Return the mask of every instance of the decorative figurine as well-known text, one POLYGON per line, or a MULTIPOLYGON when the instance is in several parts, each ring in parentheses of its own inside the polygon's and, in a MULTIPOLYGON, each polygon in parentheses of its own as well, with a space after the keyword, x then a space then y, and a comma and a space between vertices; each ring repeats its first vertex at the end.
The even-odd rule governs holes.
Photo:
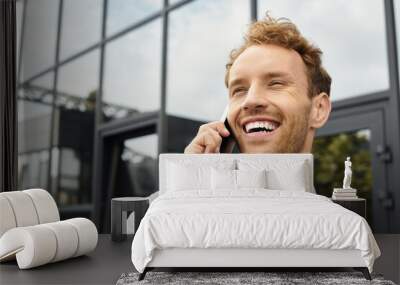
POLYGON ((356 199, 358 198, 357 194, 357 190, 351 187, 352 173, 352 163, 350 159, 350 157, 347 157, 346 161, 344 162, 345 166, 343 183, 343 187, 341 188, 334 188, 334 190, 332 194, 332 199, 337 200, 349 200, 356 199))
POLYGON ((347 157, 347 159, 344 163, 345 165, 344 176, 343 185, 343 189, 353 189, 351 188, 352 170, 352 162, 350 161, 350 157, 347 157))

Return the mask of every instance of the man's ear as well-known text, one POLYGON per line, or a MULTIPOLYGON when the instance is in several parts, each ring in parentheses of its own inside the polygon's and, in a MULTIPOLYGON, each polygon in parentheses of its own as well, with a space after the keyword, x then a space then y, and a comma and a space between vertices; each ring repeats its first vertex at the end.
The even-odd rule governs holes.
POLYGON ((312 98, 312 103, 310 117, 310 127, 316 129, 320 128, 325 125, 329 117, 331 110, 331 104, 330 97, 324 92, 323 92, 312 98))

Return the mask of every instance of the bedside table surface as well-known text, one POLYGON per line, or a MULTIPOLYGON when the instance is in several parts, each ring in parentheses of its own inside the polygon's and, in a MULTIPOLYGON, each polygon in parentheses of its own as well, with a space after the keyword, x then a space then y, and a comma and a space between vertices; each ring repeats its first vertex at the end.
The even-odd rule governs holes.
POLYGON ((112 198, 113 201, 124 202, 128 202, 145 201, 150 199, 147 197, 115 197, 117 198, 112 198))

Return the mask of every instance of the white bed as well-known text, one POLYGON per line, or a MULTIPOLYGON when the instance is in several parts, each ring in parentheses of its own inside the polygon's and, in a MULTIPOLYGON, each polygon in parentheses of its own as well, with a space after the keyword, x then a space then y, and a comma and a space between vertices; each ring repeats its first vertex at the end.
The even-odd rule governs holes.
POLYGON ((257 154, 209 154, 205 155, 161 154, 159 160, 160 194, 151 204, 137 231, 132 244, 132 262, 143 278, 147 270, 156 267, 283 267, 348 267, 361 268, 367 279, 372 271, 374 260, 381 254, 366 220, 354 213, 332 202, 327 198, 314 193, 313 182, 313 157, 309 154, 263 155, 257 154), (266 169, 266 184, 264 188, 258 187, 262 177, 260 169, 266 169), (234 187, 229 184, 229 177, 218 181, 226 173, 234 173, 234 187), (208 171, 210 166, 214 167, 213 174, 208 171), (253 174, 252 181, 245 180, 253 174), (194 166, 197 172, 190 172, 194 166), (260 181, 253 185, 254 179, 260 181))

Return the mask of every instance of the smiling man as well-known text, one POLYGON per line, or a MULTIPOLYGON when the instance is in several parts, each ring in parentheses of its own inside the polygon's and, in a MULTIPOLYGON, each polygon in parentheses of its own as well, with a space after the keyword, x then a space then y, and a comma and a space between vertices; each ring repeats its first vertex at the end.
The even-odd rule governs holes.
POLYGON ((229 61, 226 67, 225 83, 229 93, 229 102, 228 121, 232 134, 227 130, 222 122, 218 121, 205 124, 200 127, 196 136, 185 149, 184 153, 219 153, 222 138, 233 134, 241 153, 292 153, 311 152, 316 129, 322 127, 328 119, 331 109, 330 92, 331 78, 322 66, 321 59, 322 51, 303 37, 293 23, 284 19, 275 19, 268 16, 264 19, 251 24, 247 33, 244 44, 238 49, 231 52, 229 61))

